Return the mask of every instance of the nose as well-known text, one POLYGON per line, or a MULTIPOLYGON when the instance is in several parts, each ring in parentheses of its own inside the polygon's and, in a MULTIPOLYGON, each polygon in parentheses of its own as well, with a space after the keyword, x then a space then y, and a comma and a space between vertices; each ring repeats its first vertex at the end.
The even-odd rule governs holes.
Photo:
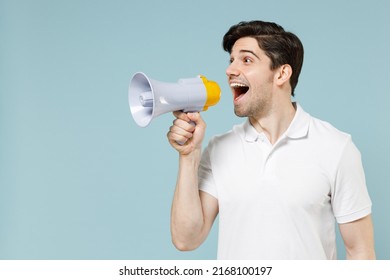
POLYGON ((234 62, 231 62, 229 66, 228 66, 226 70, 226 74, 228 77, 235 76, 239 76, 240 72, 237 66, 234 62))

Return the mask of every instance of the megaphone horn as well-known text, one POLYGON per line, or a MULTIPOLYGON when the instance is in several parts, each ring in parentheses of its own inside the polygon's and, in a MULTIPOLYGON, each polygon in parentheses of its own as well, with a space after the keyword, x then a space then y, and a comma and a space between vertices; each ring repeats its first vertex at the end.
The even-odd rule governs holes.
POLYGON ((145 127, 156 117, 162 114, 180 110, 184 112, 198 112, 207 110, 209 106, 212 106, 218 103, 220 99, 221 90, 219 86, 216 82, 207 80, 204 76, 198 76, 194 78, 181 79, 176 83, 169 83, 153 80, 149 78, 142 72, 136 72, 133 76, 130 82, 128 93, 128 100, 131 113, 138 126, 145 127))

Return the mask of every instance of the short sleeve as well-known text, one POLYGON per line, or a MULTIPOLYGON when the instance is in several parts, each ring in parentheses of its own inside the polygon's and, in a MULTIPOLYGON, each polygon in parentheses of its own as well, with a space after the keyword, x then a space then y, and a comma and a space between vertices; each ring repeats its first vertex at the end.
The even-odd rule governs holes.
POLYGON ((208 193, 214 197, 218 199, 217 189, 215 183, 214 177, 213 176, 211 160, 210 155, 211 146, 210 143, 204 151, 203 151, 201 160, 198 173, 199 189, 200 190, 208 193))
POLYGON ((341 156, 336 174, 336 176, 332 196, 332 206, 335 217, 338 223, 344 223, 351 222, 371 214, 371 206, 372 204, 367 190, 364 172, 360 153, 349 137, 341 156))

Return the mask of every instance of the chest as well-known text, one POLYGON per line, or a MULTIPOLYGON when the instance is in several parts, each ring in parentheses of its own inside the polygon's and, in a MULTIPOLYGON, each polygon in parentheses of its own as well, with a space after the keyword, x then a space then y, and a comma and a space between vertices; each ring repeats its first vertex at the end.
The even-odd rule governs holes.
POLYGON ((303 210, 310 211, 319 211, 324 207, 328 207, 330 203, 330 193, 332 180, 330 173, 317 150, 309 147, 281 146, 276 149, 262 145, 248 145, 234 149, 225 157, 219 157, 218 162, 213 163, 213 171, 218 191, 220 208, 224 209, 241 208, 251 211, 262 211, 262 209, 283 209, 287 211, 303 210))

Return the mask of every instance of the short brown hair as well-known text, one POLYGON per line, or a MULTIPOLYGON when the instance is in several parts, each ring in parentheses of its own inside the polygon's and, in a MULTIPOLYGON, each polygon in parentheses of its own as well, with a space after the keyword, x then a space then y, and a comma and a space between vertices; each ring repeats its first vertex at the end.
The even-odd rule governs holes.
POLYGON ((292 75, 290 79, 290 83, 292 90, 291 95, 294 96, 294 91, 297 84, 303 63, 304 51, 302 43, 296 35, 290 32, 285 31, 281 26, 275 23, 256 20, 256 21, 241 22, 232 26, 224 36, 222 45, 224 50, 230 53, 235 42, 239 39, 245 37, 254 37, 258 42, 259 46, 271 60, 271 69, 274 69, 285 64, 289 64, 292 69, 292 75))

